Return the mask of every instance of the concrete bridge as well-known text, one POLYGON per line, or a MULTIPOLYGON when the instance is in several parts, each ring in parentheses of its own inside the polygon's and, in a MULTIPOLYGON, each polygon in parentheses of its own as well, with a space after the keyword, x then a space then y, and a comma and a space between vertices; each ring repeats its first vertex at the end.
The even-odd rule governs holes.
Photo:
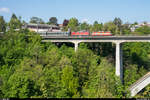
MULTIPOLYGON (((123 62, 122 55, 123 57, 122 47, 122 43, 129 42, 150 42, 150 36, 96 36, 98 37, 92 36, 68 36, 70 37, 66 36, 62 37, 56 36, 58 37, 52 36, 54 37, 48 36, 42 36, 42 42, 69 42, 74 43, 75 47, 75 51, 77 51, 78 47, 78 44, 82 42, 111 42, 116 44, 116 61, 115 66, 116 64, 115 73, 119 78, 120 76, 120 80, 123 81, 123 62)), ((141 84, 135 84, 132 86, 131 87, 133 88, 130 88, 131 94, 131 96, 133 96, 137 94, 138 92, 148 84, 150 83, 150 75, 145 78, 147 79, 142 80, 140 81, 141 84), (147 81, 148 80, 147 84, 143 83, 144 81, 147 81), (135 90, 137 91, 134 90, 138 88, 136 87, 141 87, 137 90, 139 91, 135 90), (142 87, 142 84, 144 84, 146 85, 143 85, 144 87, 142 87), (142 83, 141 81, 142 81, 143 81, 142 83)))
POLYGON ((129 87, 130 93, 131 91, 131 96, 134 96, 145 87, 150 84, 150 72, 148 73, 141 78, 129 87))

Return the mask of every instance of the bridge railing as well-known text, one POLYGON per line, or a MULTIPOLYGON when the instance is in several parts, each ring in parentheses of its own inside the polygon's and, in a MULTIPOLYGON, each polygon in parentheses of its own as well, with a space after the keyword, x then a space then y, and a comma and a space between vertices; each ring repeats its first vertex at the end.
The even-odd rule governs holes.
POLYGON ((150 72, 149 72, 141 78, 130 86, 129 88, 130 90, 134 88, 136 86, 141 83, 146 79, 149 77, 150 77, 150 72))
POLYGON ((131 96, 134 96, 139 92, 150 83, 149 79, 150 81, 150 72, 149 72, 141 78, 129 87, 128 90, 130 90, 131 96))

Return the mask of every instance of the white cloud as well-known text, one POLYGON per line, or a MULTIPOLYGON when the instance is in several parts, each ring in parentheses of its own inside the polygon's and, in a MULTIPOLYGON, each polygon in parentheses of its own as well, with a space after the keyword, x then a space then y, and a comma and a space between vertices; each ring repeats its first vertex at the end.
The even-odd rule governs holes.
POLYGON ((7 13, 11 12, 10 11, 9 8, 3 7, 4 8, 0 8, 0 12, 7 13))

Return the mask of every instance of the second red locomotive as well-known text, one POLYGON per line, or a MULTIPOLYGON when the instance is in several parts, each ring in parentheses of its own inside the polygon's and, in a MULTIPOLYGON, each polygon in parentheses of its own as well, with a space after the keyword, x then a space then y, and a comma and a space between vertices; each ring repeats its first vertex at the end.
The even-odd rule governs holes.
POLYGON ((71 32, 71 36, 90 36, 88 35, 93 36, 112 36, 112 33, 109 31, 103 32, 105 31, 95 32, 94 32, 90 34, 89 32, 85 31, 81 31, 77 32, 71 32))

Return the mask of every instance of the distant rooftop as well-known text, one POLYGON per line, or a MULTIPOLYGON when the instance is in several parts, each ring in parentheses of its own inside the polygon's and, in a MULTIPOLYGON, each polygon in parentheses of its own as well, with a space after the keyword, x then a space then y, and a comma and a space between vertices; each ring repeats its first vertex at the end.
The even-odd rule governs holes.
POLYGON ((29 23, 25 25, 30 26, 35 26, 48 27, 59 27, 55 25, 43 24, 39 24, 29 23))

